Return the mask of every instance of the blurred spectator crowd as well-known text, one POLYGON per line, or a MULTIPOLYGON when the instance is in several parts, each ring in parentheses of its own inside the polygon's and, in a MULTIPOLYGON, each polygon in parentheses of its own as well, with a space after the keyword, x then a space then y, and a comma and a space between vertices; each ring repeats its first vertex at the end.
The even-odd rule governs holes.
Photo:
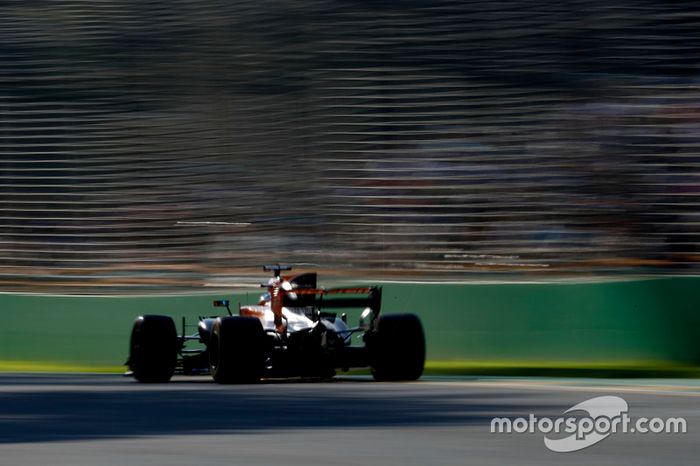
POLYGON ((699 273, 700 119, 700 43, 696 40, 700 17, 694 4, 635 0, 605 1, 350 1, 124 1, 90 2, 60 0, 53 2, 2 2, 0 31, 0 291, 47 291, 88 293, 194 289, 209 285, 242 285, 262 263, 285 262, 346 278, 445 280, 549 278, 615 274, 699 273))

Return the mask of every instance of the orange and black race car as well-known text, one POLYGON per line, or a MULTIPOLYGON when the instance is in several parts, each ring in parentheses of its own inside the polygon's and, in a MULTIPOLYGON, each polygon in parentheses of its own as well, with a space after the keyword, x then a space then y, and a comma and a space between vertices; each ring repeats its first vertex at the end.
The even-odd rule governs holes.
POLYGON ((214 305, 228 309, 228 316, 200 318, 196 333, 187 336, 185 320, 180 336, 172 317, 157 315, 145 315, 137 318, 132 329, 128 365, 130 373, 140 382, 168 382, 174 374, 209 374, 219 383, 253 383, 265 378, 331 378, 339 371, 347 371, 351 368, 369 367, 375 380, 390 381, 416 380, 422 375, 425 358, 425 338, 421 322, 415 314, 381 314, 382 287, 318 288, 316 273, 306 273, 294 276, 282 276, 280 272, 291 270, 289 266, 267 265, 264 270, 273 272, 273 277, 264 285, 267 289, 257 305, 239 306, 238 315, 233 315, 227 300, 215 301, 214 305), (349 327, 345 313, 340 316, 325 311, 333 309, 363 308, 358 327, 349 327), (361 340, 362 344, 352 344, 361 340))

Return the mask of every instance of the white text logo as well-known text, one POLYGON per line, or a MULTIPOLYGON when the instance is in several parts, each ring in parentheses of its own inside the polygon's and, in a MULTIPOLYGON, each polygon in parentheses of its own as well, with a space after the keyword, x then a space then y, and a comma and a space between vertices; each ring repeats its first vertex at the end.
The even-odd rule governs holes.
POLYGON ((601 396, 581 402, 565 411, 564 416, 556 418, 538 417, 532 414, 528 417, 508 418, 494 418, 491 422, 491 433, 533 433, 538 432, 544 434, 544 443, 547 448, 556 452, 571 452, 580 450, 596 444, 614 433, 687 433, 687 421, 682 418, 649 418, 643 417, 633 420, 628 415, 629 408, 625 400, 616 396, 601 396), (575 417, 575 413, 583 414, 575 417), (561 434, 570 434, 562 437, 561 434))

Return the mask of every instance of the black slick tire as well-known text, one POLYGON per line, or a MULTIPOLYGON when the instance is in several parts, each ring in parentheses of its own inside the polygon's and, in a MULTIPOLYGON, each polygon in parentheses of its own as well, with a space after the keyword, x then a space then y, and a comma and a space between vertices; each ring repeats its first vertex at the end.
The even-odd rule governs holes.
POLYGON ((425 338, 422 325, 418 317, 413 314, 392 314, 380 316, 376 330, 369 341, 369 351, 371 371, 375 381, 410 381, 419 379, 424 371, 425 355, 425 338))
POLYGON ((155 315, 145 315, 137 318, 133 325, 130 340, 130 347, 129 366, 136 380, 146 383, 162 383, 170 380, 175 370, 179 348, 179 341, 176 328, 173 319, 167 316, 155 315))
POLYGON ((259 381, 263 373, 265 361, 265 334, 261 322, 255 317, 232 316, 219 318, 214 323, 208 343, 210 372, 214 380, 218 383, 228 384, 233 383, 254 383, 259 381))

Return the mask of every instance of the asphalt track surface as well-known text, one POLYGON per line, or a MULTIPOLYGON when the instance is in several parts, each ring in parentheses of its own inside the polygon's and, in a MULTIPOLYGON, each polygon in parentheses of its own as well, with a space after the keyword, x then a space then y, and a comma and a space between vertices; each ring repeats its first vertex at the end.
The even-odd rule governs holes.
POLYGON ((700 464, 700 383, 693 380, 638 380, 474 378, 429 378, 413 383, 375 383, 364 377, 348 377, 329 382, 273 382, 243 386, 220 386, 205 377, 175 379, 171 384, 143 385, 125 377, 109 375, 36 375, 0 374, 0 464, 5 465, 296 465, 500 465, 695 465, 700 464), (615 434, 586 449, 571 453, 555 453, 545 449, 542 433, 510 434, 490 434, 492 417, 545 416, 556 417, 577 403, 602 395, 614 395, 626 399, 631 417, 684 417, 687 421, 687 434, 615 434))

